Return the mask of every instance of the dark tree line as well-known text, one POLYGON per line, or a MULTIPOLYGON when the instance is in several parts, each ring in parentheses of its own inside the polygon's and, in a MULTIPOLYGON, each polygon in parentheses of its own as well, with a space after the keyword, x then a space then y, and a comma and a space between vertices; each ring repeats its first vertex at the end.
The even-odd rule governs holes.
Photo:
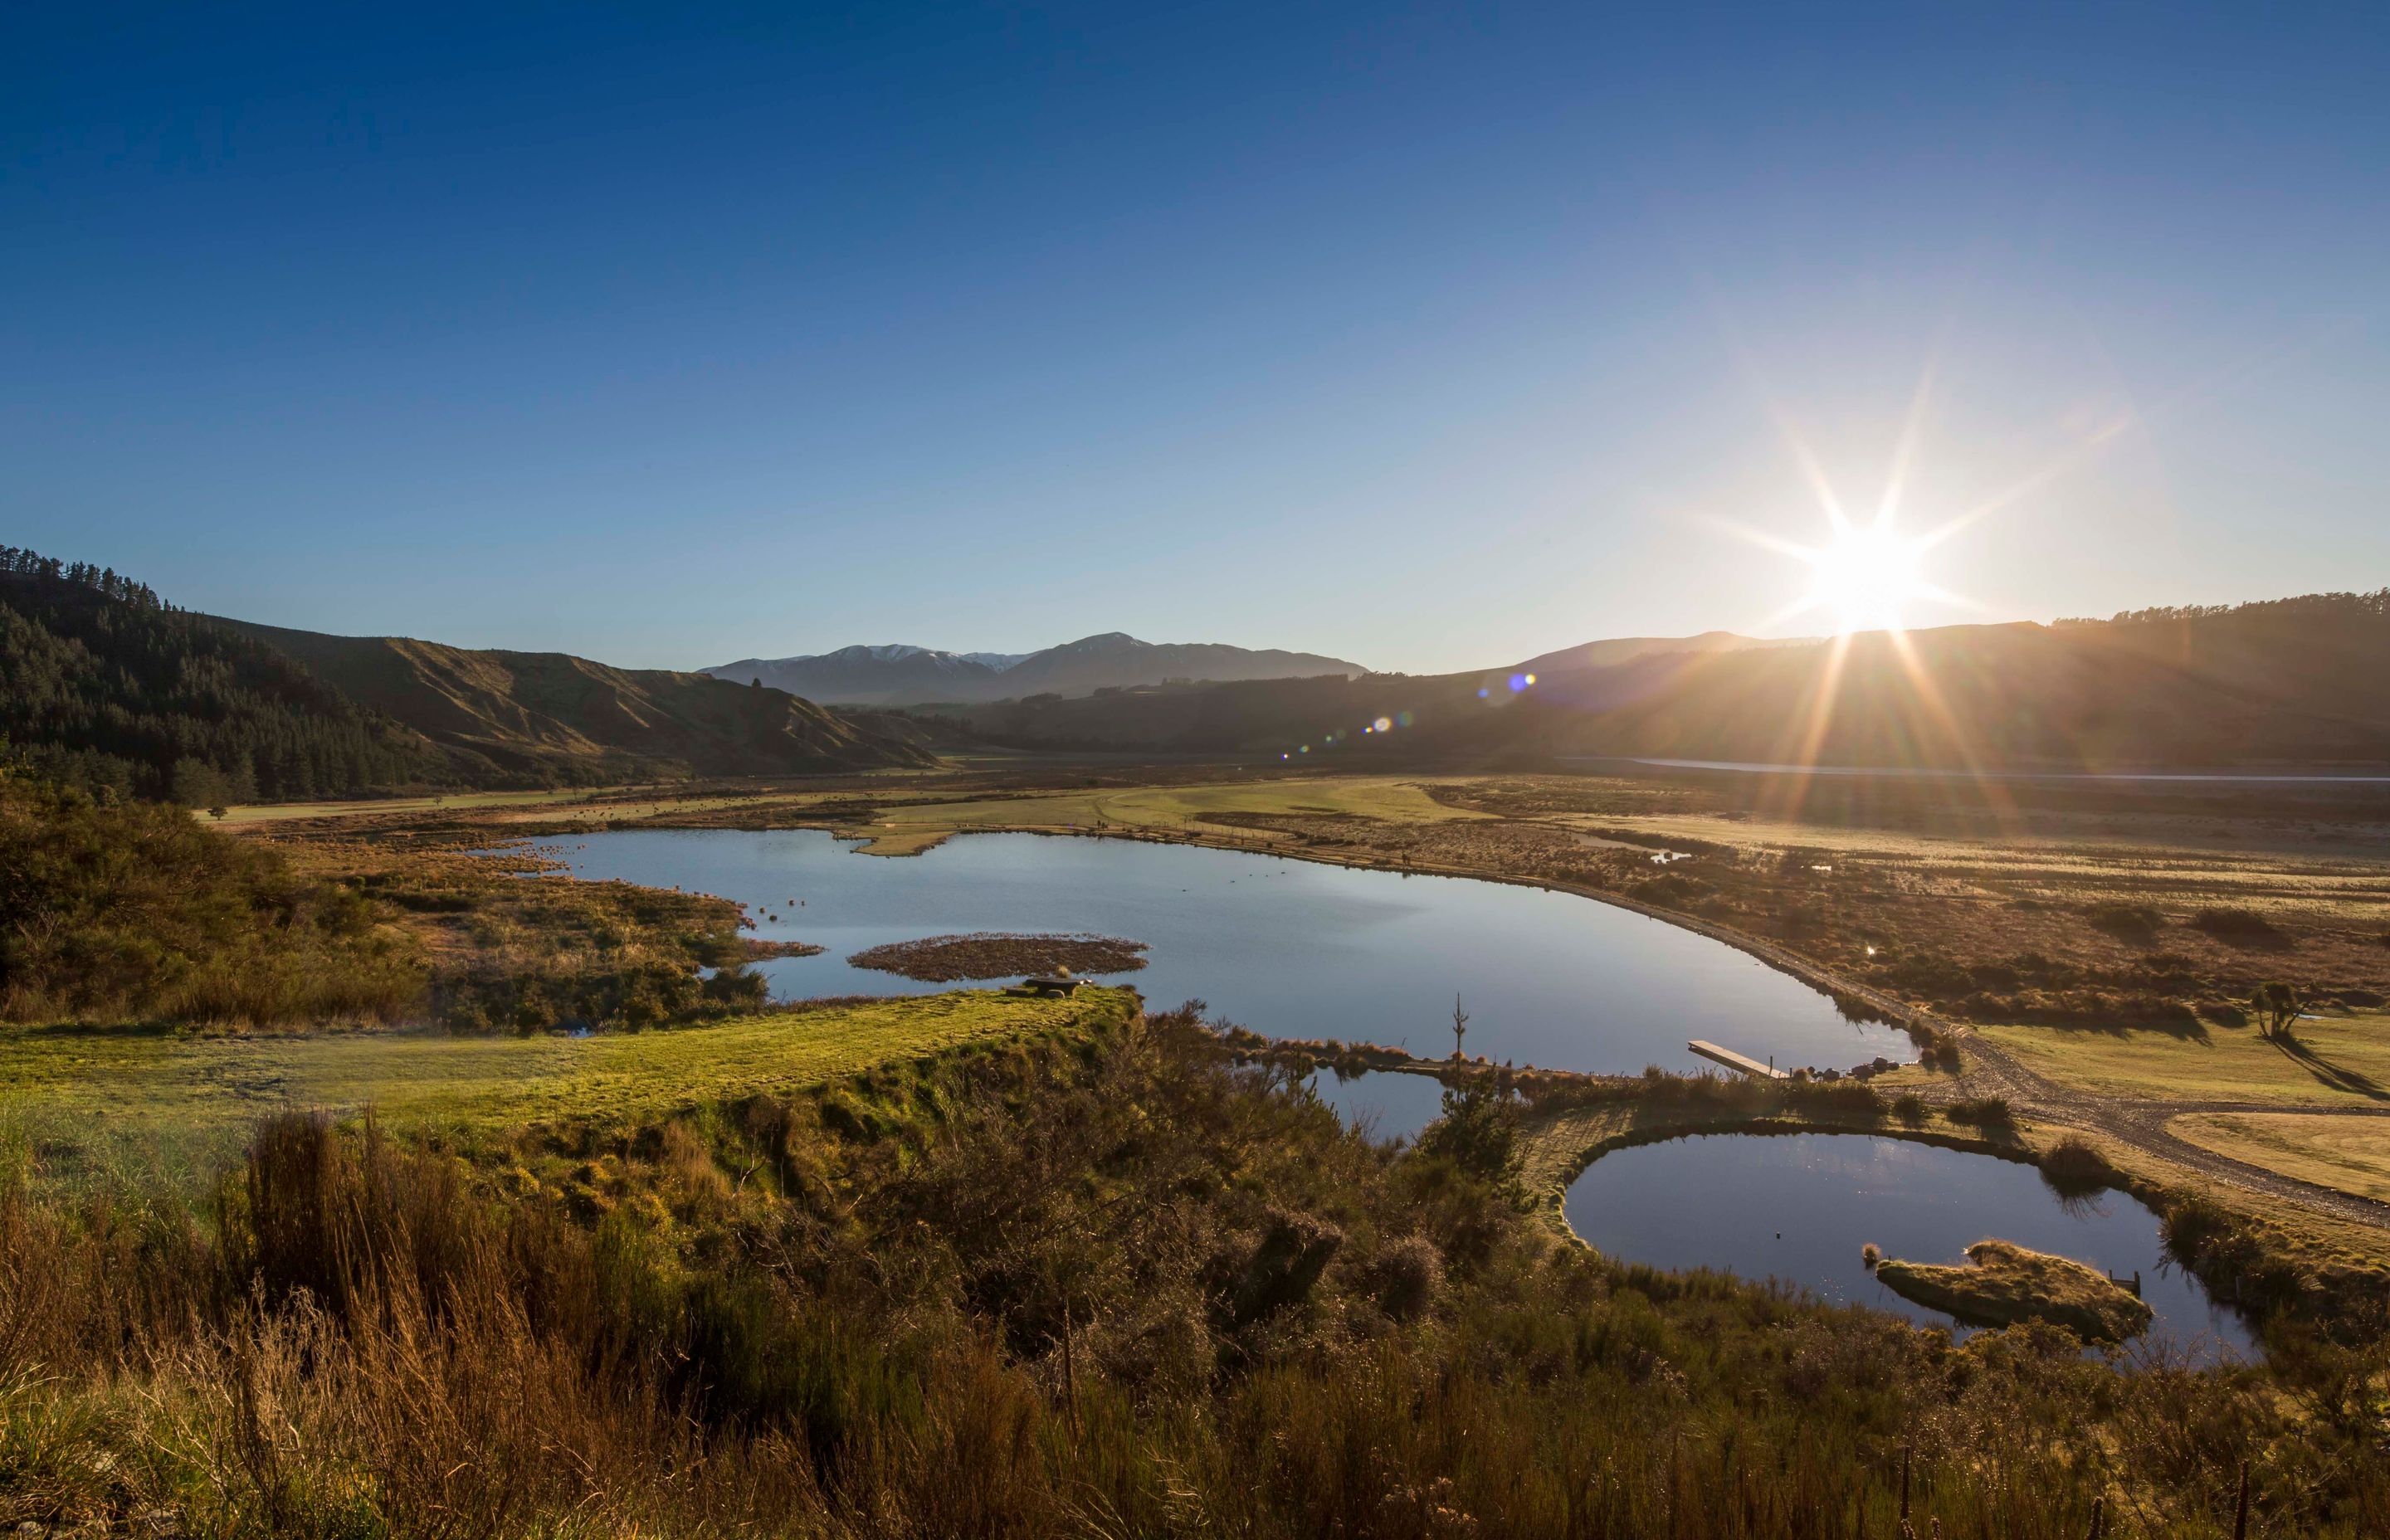
POLYGON ((440 747, 343 695, 263 643, 165 603, 147 585, 90 564, 67 564, 14 547, 0 547, 0 736, 36 774, 98 792, 207 805, 236 801, 306 799, 381 787, 456 782, 460 769, 440 747))
POLYGON ((2229 605, 2160 606, 2116 613, 2105 622, 2090 619, 2064 619, 2055 622, 2061 625, 2133 625, 2218 620, 2285 620, 2317 622, 2380 622, 2390 618, 2390 586, 2371 592, 2317 594, 2229 605))

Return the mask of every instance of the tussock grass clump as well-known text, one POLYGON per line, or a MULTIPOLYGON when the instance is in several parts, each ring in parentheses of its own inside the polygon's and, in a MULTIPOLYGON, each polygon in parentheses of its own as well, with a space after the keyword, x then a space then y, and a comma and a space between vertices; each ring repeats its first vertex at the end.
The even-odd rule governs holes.
POLYGON ((2063 1196, 2088 1196, 2116 1184, 2117 1173, 2101 1151, 2080 1136, 2068 1135, 2042 1155, 2038 1166, 2046 1181, 2063 1196))
POLYGON ((1998 1097, 1985 1097, 1954 1101, 1945 1109, 1944 1115, 1950 1123, 1987 1129, 2006 1129, 2013 1126, 2013 1113, 2006 1098, 1998 1097))
POLYGON ((2291 945, 2291 938, 2262 915, 2245 908, 2225 906, 2203 906, 2187 922, 2193 929, 2223 943, 2242 948, 2281 949, 2291 945))
POLYGON ((2147 905, 2111 902, 2091 905, 2086 912, 2087 922, 2095 930, 2127 942, 2138 944, 2152 943, 2165 920, 2160 912, 2147 905))

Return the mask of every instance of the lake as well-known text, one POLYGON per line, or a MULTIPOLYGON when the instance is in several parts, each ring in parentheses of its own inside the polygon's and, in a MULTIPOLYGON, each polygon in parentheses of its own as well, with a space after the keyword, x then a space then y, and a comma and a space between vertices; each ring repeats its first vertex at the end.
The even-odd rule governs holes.
POLYGON ((915 857, 871 857, 819 830, 633 830, 535 842, 579 877, 709 892, 746 904, 757 938, 822 944, 825 955, 757 963, 777 999, 927 992, 952 987, 847 966, 847 955, 881 943, 970 931, 1098 932, 1149 943, 1148 968, 1120 976, 1158 1009, 1200 997, 1212 1012, 1273 1036, 1375 1042, 1427 1055, 1449 1054, 1455 994, 1470 1012, 1465 1048, 1497 1061, 1600 1072, 1705 1069, 1684 1044, 1700 1037, 1787 1066, 1849 1067, 1880 1055, 1905 1063, 1917 1056, 1904 1033, 1846 1019, 1829 996, 1727 944, 1632 911, 1577 896, 1506 883, 1363 869, 1193 846, 1083 837, 964 834, 915 857))
POLYGON ((1564 1214, 1576 1234, 1612 1257, 1673 1270, 1708 1267, 1755 1280, 1775 1277, 1832 1302, 1860 1303, 1968 1333, 1946 1315, 1911 1303, 1877 1282, 1861 1262, 1861 1247, 1873 1241, 1886 1256, 1924 1263, 1960 1264, 1964 1246, 1991 1236, 2127 1276, 2138 1270, 2156 1320, 2137 1341, 2203 1360, 2256 1356, 2248 1328, 2235 1313, 2212 1302, 2198 1280, 2165 1258, 2157 1215, 2128 1194, 2110 1191, 2086 1200, 2061 1200, 2030 1166, 1981 1154, 1870 1135, 1695 1135, 1614 1151, 1594 1161, 1567 1190, 1564 1214))

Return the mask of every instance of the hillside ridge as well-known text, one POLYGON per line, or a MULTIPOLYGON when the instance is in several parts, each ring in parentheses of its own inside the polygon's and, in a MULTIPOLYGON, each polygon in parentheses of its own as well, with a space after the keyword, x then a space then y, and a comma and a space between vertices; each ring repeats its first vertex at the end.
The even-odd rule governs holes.
POLYGON ((907 742, 779 689, 737 685, 705 674, 618 668, 572 654, 464 648, 411 637, 346 637, 236 621, 222 622, 289 655, 316 676, 442 745, 477 756, 515 775, 586 783, 659 773, 788 775, 928 764, 933 756, 907 742))

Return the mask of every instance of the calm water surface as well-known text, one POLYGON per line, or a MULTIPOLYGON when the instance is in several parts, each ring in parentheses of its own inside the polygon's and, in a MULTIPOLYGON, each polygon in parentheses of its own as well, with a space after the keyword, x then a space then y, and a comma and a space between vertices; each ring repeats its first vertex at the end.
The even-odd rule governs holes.
POLYGON ((1832 1302, 1868 1304, 1931 1324, 1955 1326, 1948 1317, 1913 1303, 1878 1283, 1861 1263, 1861 1248, 1873 1241, 1886 1256, 1928 1263, 1961 1263, 1965 1245, 1991 1236, 2127 1276, 2138 1270, 2156 1320, 2139 1342, 2206 1359, 2256 1356, 2247 1327, 2235 1313, 2210 1301, 2199 1281, 2165 1259, 2156 1214, 2127 1194, 2107 1191, 2089 1200, 2063 1201, 2026 1165, 1978 1154, 1866 1135, 1697 1136, 1619 1150, 1597 1160, 1570 1187, 1564 1203, 1567 1221, 1584 1239, 1613 1256, 1668 1269, 1713 1268, 1756 1280, 1774 1277, 1832 1302))
POLYGON ((1323 1102, 1335 1109, 1349 1125, 1382 1140, 1415 1141, 1421 1130, 1441 1114, 1443 1084, 1432 1076, 1398 1072, 1366 1072, 1342 1078, 1331 1069, 1324 1067, 1315 1072, 1308 1084, 1323 1102))
MULTIPOLYGON (((1829 997, 1727 945, 1667 923, 1591 900, 1510 884, 1368 870, 1189 846, 1021 834, 963 835, 914 858, 863 855, 822 831, 621 830, 538 843, 580 877, 710 892, 746 904, 758 937, 819 943, 824 956, 762 962, 776 998, 930 992, 947 987, 847 966, 848 954, 881 943, 974 930, 1103 932, 1149 943, 1149 968, 1125 976, 1156 1007, 1201 997, 1214 1012, 1271 1035, 1378 1042, 1432 1055, 1450 1052, 1452 998, 1461 995, 1471 1014, 1466 1050, 1525 1065, 1613 1072, 1706 1067, 1684 1046, 1697 1036, 1784 1064, 1848 1067, 1879 1055, 1907 1062, 1916 1055, 1905 1033, 1845 1020, 1829 997)), ((1408 1099, 1381 1132, 1410 1117, 1408 1099)))

